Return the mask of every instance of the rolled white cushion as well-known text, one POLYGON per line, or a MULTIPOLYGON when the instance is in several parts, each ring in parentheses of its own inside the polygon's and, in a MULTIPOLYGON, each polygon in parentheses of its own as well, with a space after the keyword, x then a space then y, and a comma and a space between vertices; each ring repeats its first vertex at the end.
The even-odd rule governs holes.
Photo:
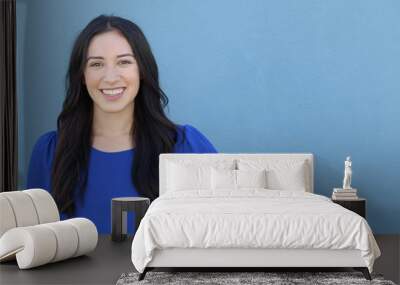
POLYGON ((50 193, 42 189, 29 189, 22 191, 13 191, 0 193, 0 237, 8 230, 15 227, 20 227, 52 222, 59 221, 60 219, 58 209, 50 193))
POLYGON ((74 219, 65 220, 65 222, 70 223, 74 227, 77 232, 78 236, 78 247, 73 257, 79 256, 87 253, 95 249, 97 245, 98 239, 98 234, 97 229, 94 223, 87 219, 83 218, 72 218, 74 219))
POLYGON ((19 227, 35 225, 39 223, 38 216, 34 205, 32 200, 29 195, 26 194, 21 191, 13 191, 9 192, 4 192, 0 193, 0 195, 7 199, 13 211, 15 222, 16 220, 16 226, 19 227))
POLYGON ((79 239, 76 230, 71 228, 71 224, 64 221, 62 222, 58 222, 43 224, 43 227, 47 227, 52 231, 55 236, 57 244, 56 252, 51 262, 55 262, 69 258, 75 255, 78 248, 78 243, 79 239))
POLYGON ((56 254, 57 244, 56 239, 52 231, 48 228, 41 225, 34 225, 36 226, 20 227, 14 228, 6 232, 0 239, 0 262, 5 258, 10 259, 16 254, 17 263, 20 269, 26 269, 42 265, 50 262, 56 254))
POLYGON ((26 269, 61 260, 85 254, 95 249, 98 239, 97 230, 95 226, 90 220, 83 218, 77 218, 68 220, 45 224, 25 227, 18 227, 7 231, 0 239, 0 261, 8 260, 16 256, 17 262, 20 269, 26 269))
POLYGON ((2 195, 0 195, 0 237, 7 231, 10 229, 17 227, 15 217, 10 203, 6 197, 2 195))
POLYGON ((39 224, 55 222, 60 220, 59 212, 56 204, 53 198, 49 192, 45 190, 41 189, 29 189, 21 192, 29 195, 33 202, 36 209, 37 215, 38 213, 39 224))

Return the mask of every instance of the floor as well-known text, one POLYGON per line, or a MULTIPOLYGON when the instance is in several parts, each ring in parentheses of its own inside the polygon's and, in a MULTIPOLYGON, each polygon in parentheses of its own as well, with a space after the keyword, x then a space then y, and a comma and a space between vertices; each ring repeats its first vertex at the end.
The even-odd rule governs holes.
MULTIPOLYGON (((19 270, 15 261, 0 264, 0 285, 10 284, 14 285, 21 284, 95 284, 115 284, 119 277, 122 273, 135 271, 131 261, 130 252, 132 237, 123 242, 117 243, 111 241, 109 236, 100 236, 98 246, 95 251, 86 256, 83 256, 43 266, 28 270, 19 270)), ((394 282, 400 285, 400 235, 374 235, 383 255, 377 259, 374 268, 374 272, 383 274, 385 278, 394 282)), ((311 269, 306 271, 314 271, 311 269)))
POLYGON ((376 260, 374 267, 374 272, 380 273, 384 275, 385 279, 391 280, 397 284, 400 284, 400 235, 375 235, 375 238, 378 244, 381 251, 381 257, 376 260))

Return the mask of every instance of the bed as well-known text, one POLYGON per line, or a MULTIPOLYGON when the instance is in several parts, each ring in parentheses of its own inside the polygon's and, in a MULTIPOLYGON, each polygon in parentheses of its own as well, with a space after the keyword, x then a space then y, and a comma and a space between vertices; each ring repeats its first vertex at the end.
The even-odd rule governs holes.
POLYGON ((133 264, 140 274, 139 280, 143 279, 148 271, 155 268, 212 267, 248 268, 293 267, 351 267, 362 271, 366 279, 370 279, 374 261, 379 256, 380 252, 369 226, 364 218, 334 203, 328 198, 314 193, 314 163, 312 154, 161 154, 159 166, 160 197, 154 200, 140 224, 133 240, 131 256, 133 264))

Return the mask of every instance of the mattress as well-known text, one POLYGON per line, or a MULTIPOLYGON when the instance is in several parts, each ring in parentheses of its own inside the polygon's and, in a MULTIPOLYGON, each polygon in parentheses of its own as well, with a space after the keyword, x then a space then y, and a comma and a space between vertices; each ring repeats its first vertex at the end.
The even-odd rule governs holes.
POLYGON ((178 248, 205 249, 231 248, 262 249, 306 249, 359 250, 367 267, 372 271, 374 260, 379 256, 380 252, 369 226, 364 218, 334 203, 329 199, 323 196, 306 192, 258 189, 242 189, 238 191, 231 191, 227 189, 216 192, 195 190, 191 190, 167 193, 154 200, 140 224, 132 243, 132 263, 140 273, 153 258, 155 250, 160 249, 178 248))

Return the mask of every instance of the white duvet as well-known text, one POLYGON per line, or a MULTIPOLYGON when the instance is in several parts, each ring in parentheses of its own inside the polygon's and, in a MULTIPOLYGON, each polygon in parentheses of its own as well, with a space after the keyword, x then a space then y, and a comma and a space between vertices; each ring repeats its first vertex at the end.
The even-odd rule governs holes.
POLYGON ((359 249, 371 273, 374 261, 380 255, 380 251, 373 236, 370 228, 365 219, 354 213, 332 202, 326 197, 305 192, 251 189, 242 189, 238 191, 219 191, 214 193, 203 191, 184 191, 168 193, 154 200, 142 221, 135 235, 132 245, 132 261, 136 269, 141 273, 152 259, 154 250, 168 248, 254 248, 349 249, 359 249))

